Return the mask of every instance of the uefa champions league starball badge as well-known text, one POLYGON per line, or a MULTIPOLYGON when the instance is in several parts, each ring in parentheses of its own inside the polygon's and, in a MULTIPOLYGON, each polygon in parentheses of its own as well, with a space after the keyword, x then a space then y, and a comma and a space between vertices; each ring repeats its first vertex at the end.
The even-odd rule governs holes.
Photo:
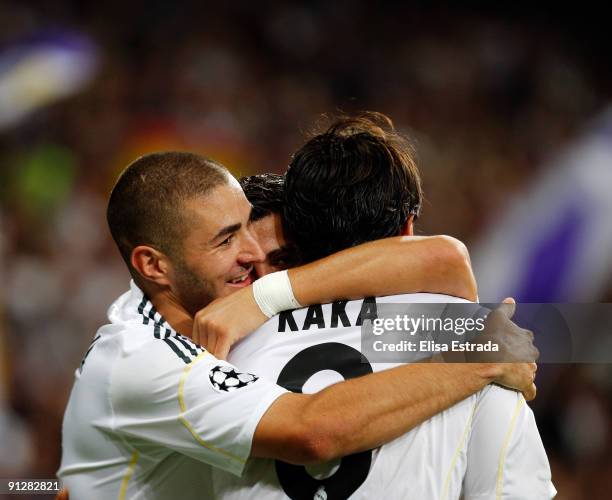
POLYGON ((226 392, 230 392, 249 385, 257 381, 258 377, 252 374, 237 372, 233 367, 224 365, 217 365, 210 370, 209 374, 209 378, 213 386, 217 391, 226 392))
POLYGON ((313 500, 327 500, 327 494, 324 486, 320 486, 315 494, 313 498, 313 500))

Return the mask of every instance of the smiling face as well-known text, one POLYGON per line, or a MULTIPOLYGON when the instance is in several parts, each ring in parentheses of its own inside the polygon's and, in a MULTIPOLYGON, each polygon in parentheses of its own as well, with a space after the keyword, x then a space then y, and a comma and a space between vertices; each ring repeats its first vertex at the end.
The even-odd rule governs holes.
POLYGON ((216 298, 225 296, 252 283, 251 272, 255 264, 264 261, 264 255, 256 240, 251 233, 249 222, 251 207, 237 181, 230 177, 228 183, 219 185, 206 195, 188 200, 183 207, 183 219, 188 227, 186 234, 181 243, 180 256, 173 258, 172 288, 179 301, 187 311, 193 314, 216 298))

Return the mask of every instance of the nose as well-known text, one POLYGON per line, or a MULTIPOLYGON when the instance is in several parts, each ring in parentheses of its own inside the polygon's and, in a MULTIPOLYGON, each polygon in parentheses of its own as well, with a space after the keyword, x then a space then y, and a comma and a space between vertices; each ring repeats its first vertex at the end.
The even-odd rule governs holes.
POLYGON ((254 263, 261 263, 265 261, 265 254, 256 239, 249 230, 248 228, 245 228, 243 243, 239 257, 240 262, 249 264, 254 263))

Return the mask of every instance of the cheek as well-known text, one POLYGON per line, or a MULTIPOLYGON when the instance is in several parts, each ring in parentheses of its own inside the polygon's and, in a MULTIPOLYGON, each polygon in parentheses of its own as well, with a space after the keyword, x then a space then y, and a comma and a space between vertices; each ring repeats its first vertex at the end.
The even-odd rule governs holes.
POLYGON ((218 258, 218 256, 208 255, 209 256, 202 257, 198 259, 193 268, 197 271, 198 276, 204 281, 216 287, 218 282, 225 276, 223 264, 223 260, 218 258))
POLYGON ((279 250, 282 246, 282 242, 273 234, 263 240, 262 247, 263 249, 265 246, 265 253, 267 254, 271 252, 279 250))
POLYGON ((237 265, 237 252, 228 249, 228 250, 218 255, 213 259, 209 260, 206 264, 209 271, 210 276, 215 278, 216 280, 224 282, 231 277, 232 273, 235 273, 237 265))

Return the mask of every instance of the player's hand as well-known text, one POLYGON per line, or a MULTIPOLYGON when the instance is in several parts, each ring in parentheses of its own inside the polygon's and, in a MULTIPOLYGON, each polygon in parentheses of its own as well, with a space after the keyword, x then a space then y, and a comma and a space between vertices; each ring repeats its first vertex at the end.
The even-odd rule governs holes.
POLYGON ((251 285, 240 290, 228 296, 217 299, 195 314, 192 336, 193 341, 201 345, 218 358, 222 359, 226 358, 232 345, 269 320, 261 311, 254 298, 251 285))
POLYGON ((521 392, 527 401, 531 401, 536 397, 537 389, 535 383, 535 379, 537 368, 536 363, 500 363, 497 365, 499 376, 493 381, 498 384, 521 392))
POLYGON ((528 363, 535 362, 539 356, 539 352, 534 343, 534 335, 532 331, 520 327, 511 320, 516 308, 516 304, 513 298, 506 298, 498 308, 488 314, 483 332, 476 337, 475 341, 485 343, 489 341, 498 346, 499 352, 474 352, 470 361, 477 362, 485 362, 528 363))
MULTIPOLYGON (((491 340, 499 346, 499 351, 494 353, 495 359, 490 360, 497 362, 497 368, 500 374, 496 377, 495 382, 506 387, 522 392, 526 400, 530 401, 535 398, 537 390, 534 382, 537 368, 535 362, 539 356, 539 352, 533 343, 534 337, 533 332, 522 328, 511 321, 516 308, 516 304, 513 298, 506 298, 498 308, 489 314, 485 323, 485 330, 479 338, 480 341, 485 342, 491 340)), ((481 357, 475 361, 486 362, 481 353, 474 353, 481 357)))
POLYGON ((59 491, 55 498, 55 500, 69 500, 69 496, 67 488, 63 488, 63 489, 59 491))

